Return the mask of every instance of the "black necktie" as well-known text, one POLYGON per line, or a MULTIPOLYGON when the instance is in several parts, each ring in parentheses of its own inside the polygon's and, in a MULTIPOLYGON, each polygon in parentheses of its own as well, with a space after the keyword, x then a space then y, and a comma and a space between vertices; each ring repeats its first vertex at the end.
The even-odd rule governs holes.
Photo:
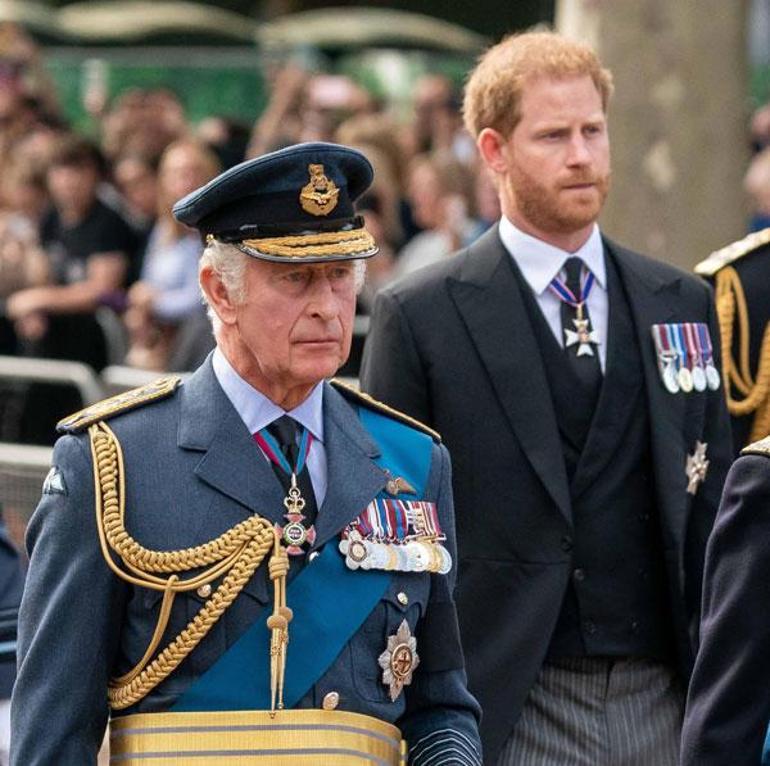
MULTIPOLYGON (((267 430, 274 436, 285 458, 294 469, 296 465, 299 452, 299 447, 297 439, 297 423, 289 415, 283 415, 268 426, 267 430)), ((303 524, 307 529, 313 524, 317 515, 317 504, 306 461, 300 472, 296 476, 297 482, 302 498, 306 501, 302 512, 305 517, 303 524)), ((279 465, 271 462, 274 470, 284 490, 287 494, 291 485, 291 476, 286 474, 279 465)))
MULTIPOLYGON (((595 406, 601 389, 602 375, 598 354, 598 348, 596 344, 589 344, 593 353, 578 355, 579 343, 566 346, 566 334, 562 337, 565 342, 564 352, 568 363, 580 381, 587 397, 585 404, 590 404, 592 413, 595 406)), ((567 259, 564 266, 564 271, 566 275, 566 285, 573 295, 579 298, 581 294, 581 273, 583 266, 583 261, 578 257, 574 256, 567 259)), ((576 327, 573 321, 578 317, 577 309, 569 305, 566 301, 562 301, 561 308, 561 318, 563 328, 575 331, 576 327)), ((582 318, 589 321, 588 327, 591 328, 587 302, 582 306, 582 318)))

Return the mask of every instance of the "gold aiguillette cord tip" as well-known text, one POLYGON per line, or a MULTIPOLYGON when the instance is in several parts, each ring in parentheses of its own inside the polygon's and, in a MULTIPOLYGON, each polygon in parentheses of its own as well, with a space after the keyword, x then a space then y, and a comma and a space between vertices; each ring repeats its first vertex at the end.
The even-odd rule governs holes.
POLYGON ((289 561, 287 553, 280 543, 280 535, 275 532, 273 552, 269 564, 269 573, 274 585, 274 609, 267 621, 267 626, 271 631, 270 654, 271 682, 271 715, 284 707, 283 698, 286 657, 286 649, 288 642, 288 624, 292 618, 292 612, 286 605, 286 578, 289 568, 289 561))

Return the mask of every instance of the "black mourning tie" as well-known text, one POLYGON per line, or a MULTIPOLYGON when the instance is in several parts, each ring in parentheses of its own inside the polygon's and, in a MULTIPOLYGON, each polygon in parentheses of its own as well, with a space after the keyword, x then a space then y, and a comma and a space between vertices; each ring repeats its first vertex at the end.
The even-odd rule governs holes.
MULTIPOLYGON (((297 435, 297 423, 289 415, 283 415, 268 426, 267 430, 274 436, 284 456, 292 467, 296 467, 299 450, 297 435)), ((302 513, 306 517, 302 524, 307 528, 314 524, 317 513, 317 504, 306 461, 300 472, 296 476, 297 483, 302 497, 306 502, 302 513)), ((287 494, 291 485, 291 476, 286 474, 277 464, 271 463, 276 474, 284 490, 287 494)))
MULTIPOLYGON (((601 389, 602 373, 598 356, 598 347, 591 343, 592 354, 577 355, 578 344, 567 346, 564 335, 565 345, 564 352, 567 358, 567 362, 581 383, 588 400, 592 404, 591 411, 594 409, 601 389)), ((581 296, 581 273, 584 263, 579 257, 574 256, 567 259, 564 266, 564 271, 566 275, 566 285, 574 296, 581 296)), ((574 331, 576 327, 573 320, 578 318, 578 310, 565 301, 561 301, 561 319, 563 328, 574 331)), ((582 306, 582 318, 588 321, 591 328, 587 302, 582 306)))

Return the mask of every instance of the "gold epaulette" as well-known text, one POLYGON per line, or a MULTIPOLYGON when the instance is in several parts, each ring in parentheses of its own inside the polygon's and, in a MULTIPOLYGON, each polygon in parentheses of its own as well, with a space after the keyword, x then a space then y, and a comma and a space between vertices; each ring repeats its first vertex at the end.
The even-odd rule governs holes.
POLYGON ((108 419, 122 413, 127 412, 155 401, 166 398, 172 394, 181 382, 181 378, 177 376, 166 376, 143 386, 126 391, 96 403, 60 420, 57 425, 57 430, 61 433, 80 433, 96 422, 108 419))
POLYGON ((695 272, 702 276, 712 276, 725 266, 752 252, 762 246, 770 243, 770 227, 757 232, 753 232, 741 239, 712 253, 704 260, 695 266, 695 272))
POLYGON ((441 443, 441 438, 440 434, 421 422, 400 411, 393 408, 377 400, 353 386, 338 379, 334 379, 329 382, 344 395, 369 408, 382 413, 392 418, 427 434, 437 443, 441 443))
POLYGON ((770 457, 770 435, 764 438, 748 445, 741 450, 741 455, 762 455, 770 457))

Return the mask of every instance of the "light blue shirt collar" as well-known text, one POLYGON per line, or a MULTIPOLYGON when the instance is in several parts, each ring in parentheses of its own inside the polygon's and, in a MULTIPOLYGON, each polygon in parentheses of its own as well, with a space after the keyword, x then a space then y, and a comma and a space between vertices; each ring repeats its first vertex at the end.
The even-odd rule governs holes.
POLYGON ((306 399, 295 408, 287 412, 244 380, 235 370, 218 347, 212 356, 212 362, 214 373, 226 395, 252 435, 286 413, 310 431, 314 439, 322 443, 324 439, 323 420, 323 381, 317 384, 306 399))
POLYGON ((537 295, 541 295, 553 279, 562 269, 567 259, 572 256, 580 257, 594 275, 600 286, 606 290, 606 271, 603 245, 598 225, 594 224, 591 234, 583 246, 574 253, 570 253, 523 232, 504 216, 500 220, 499 233, 503 244, 518 266, 527 282, 537 295))

